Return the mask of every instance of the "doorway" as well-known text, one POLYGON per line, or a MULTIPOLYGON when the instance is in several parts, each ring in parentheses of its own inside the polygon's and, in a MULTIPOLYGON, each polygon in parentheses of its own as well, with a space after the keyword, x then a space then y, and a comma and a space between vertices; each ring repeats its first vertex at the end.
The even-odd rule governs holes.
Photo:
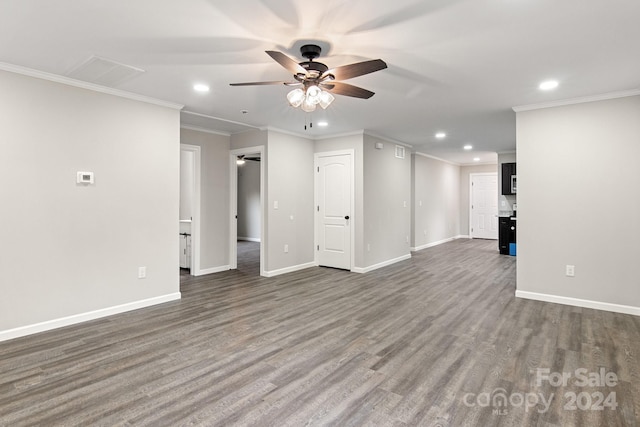
POLYGON ((470 238, 493 239, 498 239, 498 196, 497 173, 493 172, 491 173, 478 173, 470 174, 470 238))
POLYGON ((180 144, 180 197, 179 232, 180 244, 179 261, 181 272, 188 270, 188 274, 196 276, 199 275, 200 263, 199 259, 200 199, 200 189, 201 147, 192 145, 180 144))
POLYGON ((316 219, 315 230, 316 252, 316 265, 351 270, 354 264, 354 247, 355 237, 354 216, 355 212, 354 161, 354 150, 336 151, 315 154, 315 179, 316 219))
POLYGON ((242 268, 244 272, 250 273, 257 271, 259 275, 265 276, 264 265, 265 232, 264 227, 265 222, 264 205, 264 175, 265 171, 264 146, 231 150, 230 163, 230 238, 230 260, 229 265, 230 269, 242 268))

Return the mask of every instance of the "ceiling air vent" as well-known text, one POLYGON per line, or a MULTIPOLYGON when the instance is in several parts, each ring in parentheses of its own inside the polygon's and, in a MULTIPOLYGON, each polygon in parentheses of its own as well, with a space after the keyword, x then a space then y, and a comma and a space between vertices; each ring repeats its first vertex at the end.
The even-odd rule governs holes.
POLYGON ((128 65, 123 64, 104 58, 92 55, 89 59, 71 71, 68 76, 75 79, 112 87, 131 79, 145 72, 145 70, 128 65))

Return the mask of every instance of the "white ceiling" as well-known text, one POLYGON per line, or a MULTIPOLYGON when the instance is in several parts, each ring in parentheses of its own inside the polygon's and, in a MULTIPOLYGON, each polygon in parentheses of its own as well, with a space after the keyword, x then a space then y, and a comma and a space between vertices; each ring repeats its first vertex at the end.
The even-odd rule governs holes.
POLYGON ((495 162, 497 152, 515 151, 515 106, 636 89, 640 87, 640 0, 326 0, 320 1, 284 0, 55 0, 4 0, 0 1, 0 61, 66 76, 93 55, 143 69, 142 73, 113 87, 185 105, 183 122, 228 133, 238 132, 250 127, 271 127, 314 137, 362 130, 414 146, 414 150, 461 164, 470 164, 476 156, 483 162, 495 162), (299 47, 306 42, 316 42, 324 48, 320 61, 332 67, 369 59, 383 58, 390 68, 347 81, 376 93, 369 101, 339 96, 328 109, 308 115, 287 105, 286 86, 230 87, 231 82, 292 79, 289 73, 263 52, 277 49, 300 61, 299 47), (561 85, 554 91, 542 92, 537 87, 542 80, 557 79, 561 85), (329 127, 304 130, 307 121, 328 120, 329 127), (206 95, 193 92, 193 83, 206 83, 212 88, 206 95), (447 132, 447 138, 439 142, 433 135, 439 131, 447 132), (469 153, 461 149, 466 143, 475 146, 469 153))

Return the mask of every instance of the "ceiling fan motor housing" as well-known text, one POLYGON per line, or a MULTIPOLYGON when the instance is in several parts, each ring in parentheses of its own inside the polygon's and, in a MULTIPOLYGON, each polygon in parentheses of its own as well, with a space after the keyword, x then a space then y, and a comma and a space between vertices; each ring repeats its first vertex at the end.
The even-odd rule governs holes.
POLYGON ((319 57, 321 53, 321 49, 320 46, 312 44, 308 44, 301 46, 300 50, 302 56, 310 61, 319 57))

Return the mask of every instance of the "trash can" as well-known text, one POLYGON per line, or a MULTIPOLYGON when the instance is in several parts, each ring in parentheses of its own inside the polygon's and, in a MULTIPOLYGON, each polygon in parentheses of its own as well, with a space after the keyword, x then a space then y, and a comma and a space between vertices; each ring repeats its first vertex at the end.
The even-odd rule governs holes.
POLYGON ((516 243, 510 243, 509 246, 509 255, 512 256, 516 256, 516 243))

